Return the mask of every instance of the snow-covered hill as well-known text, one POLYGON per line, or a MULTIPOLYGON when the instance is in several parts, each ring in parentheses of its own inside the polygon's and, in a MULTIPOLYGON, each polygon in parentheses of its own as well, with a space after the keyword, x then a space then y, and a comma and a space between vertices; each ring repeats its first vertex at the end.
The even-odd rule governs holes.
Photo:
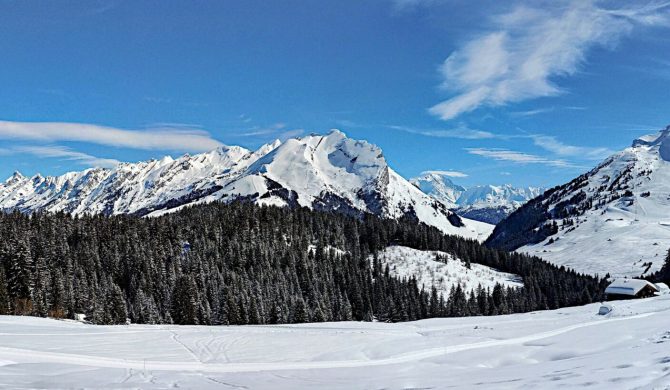
POLYGON ((594 274, 633 275, 648 274, 659 269, 670 246, 670 126, 663 131, 635 140, 632 146, 608 158, 594 169, 564 185, 549 190, 539 197, 531 201, 498 225, 487 242, 490 246, 512 250, 516 249, 536 255, 556 264, 568 266, 579 271, 594 274))
POLYGON ((411 179, 412 183, 426 193, 432 196, 460 215, 467 218, 492 224, 496 224, 529 200, 541 195, 544 189, 535 187, 518 188, 508 184, 498 186, 490 185, 480 185, 466 188, 454 183, 451 179, 437 172, 427 172, 421 176, 411 179))
POLYGON ((92 388, 99 389, 139 388, 144 389, 314 389, 524 389, 670 389, 668 372, 670 336, 670 296, 614 303, 614 311, 606 316, 597 316, 598 304, 548 311, 490 317, 444 318, 405 323, 374 323, 354 322, 264 326, 97 326, 33 317, 0 317, 0 382, 3 388, 32 389, 92 388))
POLYGON ((459 285, 467 293, 475 290, 480 286, 484 289, 493 289, 498 282, 504 287, 523 288, 523 282, 520 276, 499 271, 483 265, 472 263, 469 268, 465 262, 445 252, 433 251, 424 251, 402 246, 390 246, 377 255, 382 268, 388 266, 389 274, 400 279, 414 277, 417 281, 419 288, 423 287, 428 291, 434 286, 446 299, 449 295, 451 288, 459 285), (440 261, 435 260, 439 257, 440 261))
POLYGON ((135 163, 123 163, 112 169, 95 168, 54 177, 35 176, 28 178, 16 173, 0 186, 0 210, 7 210, 85 213, 112 215, 116 214, 155 215, 175 210, 186 205, 219 200, 230 201, 243 199, 265 205, 302 206, 357 215, 368 213, 390 218, 409 216, 438 228, 447 233, 475 239, 485 239, 493 228, 488 224, 461 218, 441 203, 422 192, 390 168, 379 148, 367 142, 348 138, 341 132, 336 130, 327 135, 313 135, 265 145, 254 152, 238 146, 224 146, 207 153, 135 163))

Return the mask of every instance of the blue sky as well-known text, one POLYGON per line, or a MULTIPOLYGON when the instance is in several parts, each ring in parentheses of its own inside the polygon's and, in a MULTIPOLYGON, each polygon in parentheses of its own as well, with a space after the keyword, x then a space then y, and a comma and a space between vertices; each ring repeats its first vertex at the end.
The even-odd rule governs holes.
POLYGON ((670 2, 658 1, 514 1, 409 0, 329 1, 71 1, 0 0, 0 176, 7 177, 16 169, 25 174, 57 174, 94 165, 110 166, 119 161, 133 161, 211 149, 222 143, 254 148, 271 140, 339 128, 352 137, 366 139, 382 147, 391 166, 408 178, 429 170, 445 171, 464 185, 499 183, 549 186, 566 181, 589 169, 611 152, 628 146, 634 138, 670 125, 670 2))

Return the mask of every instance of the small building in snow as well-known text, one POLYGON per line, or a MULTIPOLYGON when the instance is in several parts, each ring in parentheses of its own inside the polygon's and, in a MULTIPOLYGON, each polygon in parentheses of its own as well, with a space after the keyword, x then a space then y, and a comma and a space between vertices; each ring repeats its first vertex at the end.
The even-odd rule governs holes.
POLYGON ((653 296, 660 292, 659 288, 649 281, 638 279, 628 279, 623 278, 619 279, 616 279, 610 283, 610 285, 606 288, 605 293, 608 300, 614 300, 631 299, 652 297, 653 296))

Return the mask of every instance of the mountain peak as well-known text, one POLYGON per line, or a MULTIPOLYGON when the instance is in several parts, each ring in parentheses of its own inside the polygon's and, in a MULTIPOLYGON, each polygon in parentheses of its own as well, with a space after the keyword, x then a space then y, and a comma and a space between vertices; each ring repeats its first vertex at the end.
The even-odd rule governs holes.
POLYGON ((328 132, 327 136, 331 136, 338 137, 346 138, 347 137, 345 133, 338 129, 334 128, 328 132))
POLYGON ((5 182, 6 184, 10 184, 15 183, 24 179, 25 178, 19 171, 15 171, 5 182))
POLYGON ((15 191, 17 184, 0 184, 0 210, 41 211, 113 215, 118 214, 149 215, 153 216, 178 210, 183 206, 204 202, 244 200, 263 205, 310 208, 359 216, 370 213, 385 218, 399 218, 407 216, 436 227, 446 233, 476 239, 484 239, 493 228, 489 225, 460 218, 444 205, 417 189, 389 167, 379 147, 366 141, 348 138, 343 132, 334 129, 325 135, 312 135, 264 145, 254 152, 238 146, 222 146, 209 152, 193 155, 185 155, 173 161, 168 158, 158 161, 120 164, 113 168, 97 171, 75 172, 56 177, 23 179, 17 181, 22 191, 15 191))
POLYGON ((413 184, 425 193, 432 196, 446 205, 451 208, 457 207, 456 206, 457 199, 467 190, 463 187, 456 184, 448 177, 442 174, 435 172, 424 172, 421 176, 411 179, 411 183, 413 184))
POLYGON ((633 148, 646 148, 653 151, 657 151, 661 158, 666 161, 670 161, 670 140, 670 125, 664 129, 656 133, 643 136, 635 140, 632 145, 633 148))
POLYGON ((645 146, 654 146, 659 144, 666 140, 670 134, 670 124, 666 128, 659 131, 655 133, 646 135, 638 138, 633 141, 632 147, 645 146))

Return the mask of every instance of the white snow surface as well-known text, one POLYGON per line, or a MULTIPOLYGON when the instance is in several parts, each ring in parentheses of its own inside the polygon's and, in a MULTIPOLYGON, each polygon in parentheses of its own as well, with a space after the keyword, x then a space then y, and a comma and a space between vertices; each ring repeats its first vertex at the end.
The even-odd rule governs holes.
POLYGON ((123 163, 112 169, 95 168, 54 177, 35 176, 28 178, 17 172, 0 186, 0 210, 19 210, 25 212, 43 211, 52 212, 63 211, 75 214, 133 214, 154 216, 177 210, 187 205, 210 202, 218 200, 230 201, 242 198, 264 205, 287 206, 304 206, 317 209, 339 211, 351 214, 372 213, 389 219, 413 214, 420 221, 438 228, 445 233, 482 240, 492 232, 492 225, 461 218, 463 226, 452 221, 460 219, 442 204, 419 190, 389 167, 380 148, 367 142, 351 139, 337 129, 326 135, 312 135, 264 145, 255 152, 236 146, 225 146, 208 153, 134 163, 123 163))
POLYGON ((0 383, 3 388, 22 389, 56 389, 67 388, 112 389, 126 388, 155 389, 177 388, 190 389, 374 389, 553 389, 576 388, 603 389, 670 389, 670 330, 670 295, 642 300, 613 302, 614 309, 609 315, 597 315, 599 304, 549 311, 493 317, 438 319, 396 324, 351 322, 273 326, 208 327, 204 326, 96 326, 64 321, 26 317, 0 317, 0 383))
POLYGON ((613 277, 634 277, 655 272, 662 266, 670 244, 670 150, 670 127, 658 133, 646 136, 634 141, 633 146, 613 155, 587 174, 584 185, 566 194, 558 201, 567 200, 581 191, 594 199, 594 206, 575 220, 575 226, 562 226, 562 220, 558 220, 559 232, 540 243, 521 247, 517 251, 531 253, 555 264, 566 266, 585 273, 604 275, 609 272, 613 277), (608 190, 613 183, 623 183, 623 187, 631 192, 633 196, 625 196, 624 188, 613 191, 608 190), (618 194, 621 198, 609 200, 613 194, 618 194), (605 203, 596 207, 600 201, 605 203))
POLYGON ((524 287, 520 276, 499 271, 480 264, 472 263, 469 270, 464 262, 447 253, 438 251, 424 251, 402 246, 391 246, 378 254, 378 259, 383 267, 388 266, 390 275, 400 278, 416 277, 419 288, 423 286, 428 292, 434 286, 447 299, 452 286, 460 285, 468 293, 480 286, 485 289, 493 289, 498 282, 505 287, 524 287), (437 255, 447 260, 446 264, 435 260, 437 255))

